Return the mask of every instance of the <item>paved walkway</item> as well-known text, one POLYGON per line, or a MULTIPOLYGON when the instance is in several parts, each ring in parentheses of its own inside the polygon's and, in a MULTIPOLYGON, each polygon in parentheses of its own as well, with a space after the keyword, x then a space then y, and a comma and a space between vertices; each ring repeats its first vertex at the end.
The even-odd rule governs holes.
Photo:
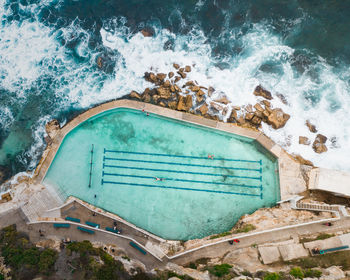
POLYGON ((195 250, 195 251, 173 257, 169 260, 178 264, 185 264, 200 258, 211 258, 220 257, 238 248, 250 247, 254 244, 257 245, 270 242, 279 242, 301 236, 314 235, 320 233, 334 233, 346 230, 350 230, 350 217, 345 217, 337 221, 333 221, 333 227, 323 226, 321 221, 313 224, 304 225, 304 226, 291 227, 283 229, 275 229, 268 232, 258 233, 250 233, 243 235, 237 235, 241 243, 235 243, 231 245, 226 241, 210 246, 195 250))

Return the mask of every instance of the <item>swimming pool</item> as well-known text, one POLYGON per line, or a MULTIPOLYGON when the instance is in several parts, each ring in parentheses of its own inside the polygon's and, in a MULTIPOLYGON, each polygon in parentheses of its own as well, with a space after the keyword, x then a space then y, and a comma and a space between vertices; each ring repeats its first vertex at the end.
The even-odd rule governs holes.
POLYGON ((64 139, 44 179, 44 184, 53 187, 66 197, 71 195, 118 215, 144 229, 166 239, 189 240, 228 230, 233 226, 242 215, 253 212, 257 209, 274 205, 279 199, 278 168, 277 159, 254 140, 225 132, 155 115, 132 109, 117 108, 90 118, 71 131, 64 139))

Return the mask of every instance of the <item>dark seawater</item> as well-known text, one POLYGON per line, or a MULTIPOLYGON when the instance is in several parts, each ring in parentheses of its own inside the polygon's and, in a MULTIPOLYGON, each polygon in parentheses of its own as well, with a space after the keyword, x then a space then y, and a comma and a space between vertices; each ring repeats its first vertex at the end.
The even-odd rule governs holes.
POLYGON ((251 93, 256 85, 261 84, 275 93, 282 93, 288 101, 288 105, 282 104, 278 98, 273 99, 272 105, 281 107, 292 116, 286 127, 276 132, 264 126, 264 132, 291 152, 300 153, 322 166, 350 171, 350 121, 348 117, 350 106, 350 68, 350 1, 281 0, 239 1, 220 0, 216 1, 195 0, 143 1, 139 0, 117 1, 108 0, 62 1, 57 0, 27 1, 0 1, 0 164, 9 169, 9 175, 34 168, 44 148, 44 126, 49 119, 56 118, 63 124, 79 112, 95 104, 123 96, 133 89, 140 90, 150 85, 142 79, 143 72, 153 69, 166 72, 171 71, 173 62, 195 65, 191 77, 203 85, 211 85, 228 96, 236 106, 257 101, 251 93), (304 125, 305 119, 311 119, 322 134, 329 136, 328 153, 320 155, 315 155, 310 147, 298 145, 298 136, 303 135, 314 138, 304 125), (154 30, 153 38, 145 38, 138 32, 145 27, 154 30), (99 56, 103 57, 104 65, 102 70, 97 67, 96 61, 99 56))

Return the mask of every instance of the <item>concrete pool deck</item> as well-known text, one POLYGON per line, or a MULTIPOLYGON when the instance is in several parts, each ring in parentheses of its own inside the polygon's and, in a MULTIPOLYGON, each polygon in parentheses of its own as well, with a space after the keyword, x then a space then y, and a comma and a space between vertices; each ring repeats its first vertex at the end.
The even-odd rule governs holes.
POLYGON ((257 142, 278 159, 280 192, 281 200, 287 199, 297 194, 306 190, 306 184, 302 174, 301 165, 297 162, 277 144, 261 132, 246 128, 240 127, 234 124, 226 123, 204 118, 193 114, 177 111, 147 103, 123 99, 102 104, 88 110, 75 118, 60 129, 52 140, 51 144, 45 151, 42 158, 37 167, 34 174, 33 179, 36 184, 41 184, 62 142, 66 135, 84 121, 103 112, 118 108, 124 108, 140 110, 177 120, 186 122, 205 127, 212 128, 226 132, 253 139, 257 142))

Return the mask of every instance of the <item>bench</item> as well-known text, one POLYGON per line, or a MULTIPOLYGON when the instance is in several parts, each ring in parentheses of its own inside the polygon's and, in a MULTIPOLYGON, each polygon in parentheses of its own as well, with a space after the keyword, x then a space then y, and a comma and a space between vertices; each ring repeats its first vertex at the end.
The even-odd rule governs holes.
POLYGON ((79 230, 90 234, 94 234, 95 232, 92 230, 88 229, 78 226, 77 229, 79 229, 79 230))
POLYGON ((53 226, 55 228, 70 228, 70 224, 64 223, 54 223, 53 226))
POLYGON ((74 222, 79 223, 80 223, 80 219, 75 218, 67 216, 66 218, 65 216, 65 220, 74 222))
POLYGON ((343 246, 332 248, 321 250, 319 252, 320 254, 324 254, 330 252, 332 252, 340 250, 348 249, 349 247, 350 246, 346 245, 344 246, 343 246))
POLYGON ((100 228, 100 225, 92 222, 86 221, 85 223, 90 226, 96 228, 100 228))
POLYGON ((130 244, 130 245, 141 252, 142 254, 146 255, 147 253, 145 250, 135 243, 135 242, 132 241, 128 243, 130 244))
POLYGON ((108 227, 104 228, 106 229, 106 231, 112 232, 118 234, 122 233, 120 232, 122 231, 117 229, 115 230, 112 228, 108 227))

